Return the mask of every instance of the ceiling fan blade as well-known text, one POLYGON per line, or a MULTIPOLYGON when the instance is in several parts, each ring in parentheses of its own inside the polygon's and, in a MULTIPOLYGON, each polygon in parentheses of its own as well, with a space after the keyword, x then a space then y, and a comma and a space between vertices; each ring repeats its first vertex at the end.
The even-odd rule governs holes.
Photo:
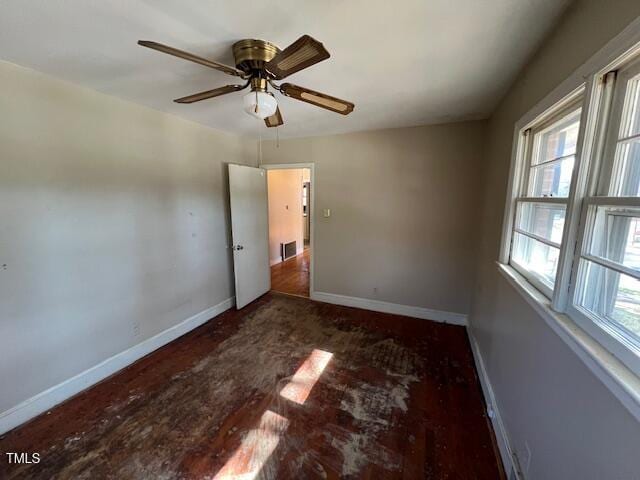
POLYGON ((206 91, 183 97, 174 100, 174 102, 179 103, 192 103, 211 98, 237 91, 244 89, 247 86, 239 85, 229 85, 221 87, 215 89, 206 91))
POLYGON ((152 41, 140 40, 139 39, 138 44, 145 47, 149 48, 200 64, 221 71, 230 75, 242 77, 244 73, 237 69, 217 62, 206 59, 184 51, 152 41))
POLYGON ((343 115, 347 115, 353 111, 355 107, 353 103, 334 97, 299 86, 288 83, 285 83, 279 86, 280 92, 289 97, 315 105, 319 107, 327 109, 343 115))
POLYGON ((271 116, 264 119, 265 123, 267 127, 276 127, 284 124, 283 118, 280 111, 278 107, 275 113, 271 116))
POLYGON ((324 60, 330 57, 329 53, 320 42, 307 35, 304 35, 282 51, 278 53, 275 57, 265 64, 265 68, 277 79, 282 79, 296 72, 306 68, 324 60))

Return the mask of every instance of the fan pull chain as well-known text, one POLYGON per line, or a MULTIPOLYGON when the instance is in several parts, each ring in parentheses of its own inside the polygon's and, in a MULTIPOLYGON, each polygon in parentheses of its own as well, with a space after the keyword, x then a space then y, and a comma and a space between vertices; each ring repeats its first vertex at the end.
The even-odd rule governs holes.
POLYGON ((260 124, 258 128, 259 130, 259 136, 258 155, 258 168, 262 163, 262 131, 261 126, 260 124))

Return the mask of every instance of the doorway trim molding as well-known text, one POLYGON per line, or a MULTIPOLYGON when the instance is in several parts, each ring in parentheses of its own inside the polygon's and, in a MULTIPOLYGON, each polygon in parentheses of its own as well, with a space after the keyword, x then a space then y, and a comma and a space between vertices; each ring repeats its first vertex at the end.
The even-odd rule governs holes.
POLYGON ((259 168, 267 170, 301 169, 306 168, 310 169, 310 174, 311 194, 310 198, 311 202, 311 208, 309 209, 310 219, 310 244, 311 256, 310 267, 309 298, 312 298, 315 291, 314 287, 315 281, 315 234, 315 193, 316 189, 315 176, 315 165, 312 161, 305 163, 298 163, 260 164, 259 168))

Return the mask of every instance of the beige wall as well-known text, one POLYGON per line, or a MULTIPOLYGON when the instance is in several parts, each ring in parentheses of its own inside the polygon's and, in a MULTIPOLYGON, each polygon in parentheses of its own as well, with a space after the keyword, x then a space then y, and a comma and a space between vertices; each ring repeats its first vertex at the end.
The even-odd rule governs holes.
POLYGON ((314 259, 315 291, 325 292, 459 313, 468 313, 475 257, 476 231, 472 221, 477 211, 478 178, 482 169, 483 121, 398 129, 280 141, 279 149, 273 141, 263 144, 263 163, 315 162, 315 205, 313 205, 315 232, 314 259), (331 208, 331 217, 323 218, 322 210, 331 208))
POLYGON ((282 259, 280 248, 280 244, 296 241, 297 249, 301 252, 303 248, 303 222, 302 201, 303 169, 285 169, 281 170, 268 170, 267 174, 268 178, 269 228, 269 255, 271 264, 279 263, 282 259))
POLYGON ((640 3, 636 0, 577 0, 508 93, 491 119, 489 126, 482 213, 479 221, 482 234, 478 259, 478 273, 470 322, 485 362, 510 439, 519 457, 526 458, 527 445, 532 454, 528 479, 625 479, 638 478, 640 426, 621 404, 505 280, 496 269, 505 201, 514 125, 516 121, 600 48, 640 14, 640 3))
POLYGON ((231 258, 227 245, 229 231, 226 162, 245 163, 256 158, 252 143, 168 115, 46 77, 14 65, 0 62, 0 255, 0 297, 0 412, 234 295, 231 258))

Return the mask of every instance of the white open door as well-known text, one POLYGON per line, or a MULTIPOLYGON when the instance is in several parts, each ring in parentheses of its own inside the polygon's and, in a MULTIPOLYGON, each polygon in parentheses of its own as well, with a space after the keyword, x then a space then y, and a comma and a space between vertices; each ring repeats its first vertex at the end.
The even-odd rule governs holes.
POLYGON ((239 165, 229 164, 229 183, 235 283, 235 290, 236 308, 240 309, 271 289, 268 243, 268 203, 266 173, 263 169, 239 165))

